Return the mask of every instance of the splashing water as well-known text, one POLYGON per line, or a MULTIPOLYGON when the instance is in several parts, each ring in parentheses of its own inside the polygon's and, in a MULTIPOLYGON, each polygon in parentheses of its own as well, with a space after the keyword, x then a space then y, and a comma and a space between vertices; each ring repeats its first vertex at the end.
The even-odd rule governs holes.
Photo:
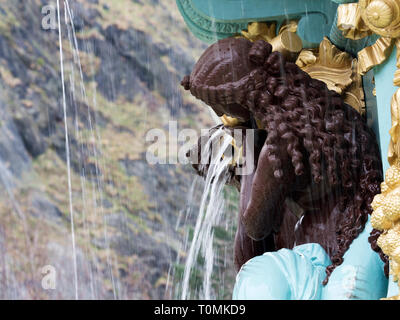
POLYGON ((231 156, 225 154, 226 149, 231 143, 233 138, 227 134, 220 128, 209 139, 201 153, 201 159, 210 159, 210 164, 207 173, 205 184, 193 237, 186 262, 183 279, 181 299, 188 299, 189 283, 192 268, 200 252, 205 262, 205 270, 202 287, 202 298, 208 300, 213 299, 211 287, 211 278, 214 262, 213 241, 214 237, 213 226, 217 225, 224 210, 224 204, 223 189, 229 177, 228 169, 232 160, 231 156), (214 147, 218 145, 218 149, 214 147))

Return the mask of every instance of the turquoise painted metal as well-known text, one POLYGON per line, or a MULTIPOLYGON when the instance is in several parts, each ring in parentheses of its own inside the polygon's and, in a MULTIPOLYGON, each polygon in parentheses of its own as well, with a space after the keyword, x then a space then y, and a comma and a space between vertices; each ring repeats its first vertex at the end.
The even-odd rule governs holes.
POLYGON ((358 40, 352 40, 344 37, 341 31, 337 27, 337 13, 329 34, 329 38, 332 43, 336 46, 342 50, 352 54, 353 56, 357 56, 357 53, 364 48, 373 44, 379 37, 376 35, 369 36, 358 40))
POLYGON ((370 45, 376 41, 377 36, 368 37, 355 41, 345 38, 336 26, 336 13, 338 4, 356 2, 347 0, 275 0, 176 0, 179 9, 188 27, 196 37, 208 43, 212 43, 220 39, 236 35, 247 28, 248 23, 256 21, 276 22, 279 30, 280 25, 287 20, 298 20, 298 28, 297 33, 301 39, 305 48, 317 47, 324 36, 328 36, 332 42, 340 48, 354 55, 363 48, 370 45))
POLYGON ((294 19, 299 20, 297 33, 302 40, 304 47, 317 47, 324 36, 329 34, 334 20, 337 8, 337 4, 329 0, 249 0, 245 1, 241 0, 177 0, 177 5, 187 25, 194 35, 207 43, 211 43, 223 38, 229 37, 239 33, 246 28, 249 22, 260 21, 276 21, 278 28, 285 21, 294 19))
POLYGON ((344 256, 344 262, 334 270, 327 285, 323 287, 321 284, 326 275, 325 268, 332 263, 325 250, 319 244, 311 243, 297 246, 292 250, 284 249, 274 252, 269 252, 248 261, 242 268, 238 275, 233 294, 233 299, 294 300, 374 300, 387 296, 388 282, 384 274, 384 264, 377 253, 371 250, 368 238, 372 229, 369 220, 364 230, 353 242, 344 256))
POLYGON ((398 88, 393 85, 393 78, 396 67, 396 50, 393 50, 391 56, 382 64, 375 67, 374 70, 376 92, 377 106, 377 119, 375 120, 377 123, 379 134, 379 140, 381 151, 383 167, 385 173, 389 166, 387 159, 388 149, 390 138, 389 131, 391 127, 391 117, 390 110, 392 96, 398 88))
POLYGON ((359 1, 349 0, 331 0, 334 2, 339 4, 352 3, 358 2, 359 1))

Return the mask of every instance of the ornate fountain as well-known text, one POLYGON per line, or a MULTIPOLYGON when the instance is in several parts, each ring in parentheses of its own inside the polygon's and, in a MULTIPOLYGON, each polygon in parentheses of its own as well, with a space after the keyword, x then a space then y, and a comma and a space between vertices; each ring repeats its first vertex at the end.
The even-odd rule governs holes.
MULTIPOLYGON (((245 175, 231 175, 240 193, 240 207, 234 257, 238 272, 233 298, 242 299, 360 299, 400 298, 397 280, 400 275, 400 88, 400 63, 395 49, 400 48, 400 2, 395 0, 322 1, 224 0, 177 0, 177 4, 191 32, 200 39, 212 44, 204 53, 190 74, 183 79, 182 86, 214 109, 228 130, 255 130, 254 153, 242 155, 245 161, 254 163, 255 171, 245 175)), ((206 174, 196 166, 200 175, 206 174)), ((235 141, 240 145, 246 141, 235 141)))

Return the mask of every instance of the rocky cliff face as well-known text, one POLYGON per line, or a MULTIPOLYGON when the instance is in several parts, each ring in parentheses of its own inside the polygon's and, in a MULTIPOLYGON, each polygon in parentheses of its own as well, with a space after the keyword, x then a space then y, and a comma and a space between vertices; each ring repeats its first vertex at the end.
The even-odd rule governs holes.
MULTIPOLYGON (((65 111, 63 107, 58 28, 43 28, 43 18, 52 13, 55 2, 43 0, 10 0, 0 2, 0 298, 16 299, 72 299, 76 297, 88 299, 125 299, 174 298, 180 291, 176 289, 185 257, 185 240, 196 215, 182 219, 189 205, 195 206, 201 190, 194 190, 192 203, 188 203, 188 194, 195 173, 186 165, 150 165, 144 157, 148 146, 144 139, 149 129, 158 128, 167 132, 169 121, 177 120, 180 128, 207 128, 213 124, 205 108, 180 89, 179 82, 190 70, 205 46, 189 33, 173 1, 143 0, 70 0, 67 8, 61 0, 61 19, 63 63, 65 82, 65 111), (51 266, 56 272, 55 290, 43 290, 42 281, 47 276, 43 266, 51 266), (68 176, 67 158, 70 162, 70 180, 68 176)), ((220 248, 227 254, 217 269, 215 281, 225 281, 225 291, 219 290, 218 298, 229 297, 233 277, 230 259, 232 231, 227 232, 221 228, 217 234, 220 248)))

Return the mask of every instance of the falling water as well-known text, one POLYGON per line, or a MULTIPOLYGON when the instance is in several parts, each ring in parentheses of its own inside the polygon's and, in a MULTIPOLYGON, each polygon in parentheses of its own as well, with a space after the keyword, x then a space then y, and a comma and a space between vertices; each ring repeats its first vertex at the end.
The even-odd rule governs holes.
POLYGON ((211 291, 211 277, 214 263, 213 240, 214 239, 213 226, 217 225, 224 210, 224 203, 223 190, 229 176, 228 173, 229 165, 232 161, 232 157, 224 153, 232 141, 232 137, 224 132, 223 129, 219 129, 209 139, 201 153, 201 159, 210 159, 210 164, 207 173, 204 190, 201 201, 194 233, 185 266, 182 288, 182 299, 190 298, 188 296, 190 275, 193 266, 197 259, 199 252, 200 252, 205 262, 205 273, 203 279, 202 298, 208 300, 213 298, 211 291))
MULTIPOLYGON (((114 300, 118 298, 116 287, 119 285, 114 277, 112 268, 113 264, 111 260, 106 218, 102 205, 98 205, 98 202, 103 203, 104 180, 106 175, 105 168, 105 164, 101 165, 102 169, 102 174, 100 174, 100 166, 101 158, 98 153, 98 149, 101 152, 100 134, 90 112, 89 105, 92 105, 96 111, 96 100, 90 103, 86 92, 85 83, 73 18, 74 14, 69 4, 69 0, 64 0, 64 12, 65 26, 67 30, 69 46, 72 53, 73 59, 70 64, 69 86, 73 104, 75 108, 75 136, 82 146, 89 143, 93 146, 88 149, 90 155, 92 155, 95 163, 95 175, 91 182, 92 188, 93 215, 97 217, 99 209, 103 222, 103 234, 106 247, 106 255, 109 278, 111 282, 114 300), (87 123, 89 130, 89 137, 85 137, 79 129, 77 116, 78 112, 77 108, 80 100, 76 96, 75 89, 76 85, 75 80, 75 68, 77 68, 79 93, 82 100, 87 106, 87 123)), ((65 140, 67 159, 68 182, 69 196, 72 245, 74 264, 75 290, 75 298, 79 299, 78 290, 78 274, 75 227, 74 218, 74 210, 72 194, 71 169, 71 161, 68 131, 66 93, 66 87, 64 78, 64 65, 62 39, 60 12, 59 3, 57 7, 58 13, 60 52, 61 78, 63 89, 63 103, 65 127, 65 140)), ((87 194, 85 185, 87 180, 84 164, 80 163, 81 174, 80 174, 82 197, 83 209, 82 209, 84 233, 86 237, 86 242, 90 244, 90 229, 87 222, 91 220, 86 217, 86 200, 87 194)), ((96 297, 93 271, 91 266, 89 266, 90 285, 92 298, 96 297)), ((87 253, 93 255, 92 250, 87 246, 87 253)), ((93 261, 96 265, 97 272, 99 272, 97 262, 93 261)), ((81 157, 85 151, 81 149, 81 157)), ((89 45, 86 50, 90 52, 89 45)))
MULTIPOLYGON (((202 270, 200 296, 207 300, 220 295, 221 290, 214 290, 211 284, 217 277, 221 284, 227 279, 226 266, 231 261, 230 246, 219 234, 215 227, 228 230, 229 226, 223 218, 226 193, 224 186, 228 178, 227 170, 231 157, 221 155, 230 142, 230 138, 225 139, 213 158, 206 180, 198 176, 192 187, 191 207, 185 215, 184 199, 179 199, 174 206, 163 204, 188 185, 193 176, 174 168, 159 171, 167 177, 180 177, 167 187, 172 191, 144 201, 145 209, 156 216, 143 218, 140 206, 134 207, 136 192, 131 186, 143 186, 143 192, 151 198, 153 193, 146 189, 162 179, 137 176, 119 165, 123 157, 112 153, 116 148, 110 148, 110 134, 128 129, 133 132, 126 136, 140 136, 152 126, 162 126, 167 112, 140 130, 132 125, 136 122, 143 121, 153 104, 164 112, 163 100, 148 90, 146 83, 140 82, 140 87, 133 87, 136 97, 141 97, 143 104, 125 98, 125 93, 114 92, 120 79, 114 79, 115 71, 111 70, 107 77, 96 77, 106 68, 115 67, 111 58, 123 56, 118 52, 111 51, 117 46, 108 39, 101 41, 85 32, 94 29, 105 35, 106 27, 97 25, 94 18, 80 20, 79 12, 88 8, 76 5, 80 1, 57 0, 54 7, 55 19, 54 31, 43 32, 38 52, 30 52, 38 74, 48 72, 52 83, 43 85, 42 97, 33 99, 35 111, 48 120, 48 124, 40 122, 37 127, 46 129, 48 148, 38 156, 32 157, 33 167, 25 170, 24 190, 17 184, 22 178, 9 174, 8 159, 0 159, 0 182, 10 203, 4 203, 4 208, 16 215, 11 219, 18 227, 0 230, 0 267, 5 271, 2 275, 7 290, 0 293, 3 297, 90 299, 162 297, 164 276, 169 293, 166 298, 182 296, 182 285, 177 288, 175 275, 181 275, 183 255, 180 246, 187 248, 188 259, 184 269, 183 297, 190 298, 200 293, 192 291, 188 283, 193 271, 202 270), (41 273, 37 270, 49 262, 57 272, 56 290, 44 291, 40 285, 41 273), (108 116, 108 112, 120 103, 131 104, 134 117, 130 125, 108 116), (18 229, 23 230, 21 240, 17 247, 27 249, 10 258, 13 248, 11 239, 19 240, 18 229), (23 272, 28 275, 19 282, 18 263, 27 257, 23 272), (172 253, 168 256, 160 249, 164 235, 170 238, 166 248, 172 253), (147 247, 136 245, 141 237, 153 240, 147 247), (194 237, 187 239, 182 231, 194 228, 194 237), (35 203, 36 199, 43 200, 45 208, 35 203), (30 293, 32 280, 39 282, 30 293), (145 115, 135 113, 141 106, 145 115), (129 182, 117 180, 121 174, 129 182), (119 250, 130 250, 123 257, 119 250), (9 295, 17 286, 20 292, 9 295), (47 49, 47 36, 51 41, 47 49), (158 264, 159 255, 163 265, 158 264), (153 280, 154 274, 161 277, 153 280), (10 244, 9 249, 2 244, 10 244), (137 276, 144 274, 143 279, 137 276)), ((150 75, 152 57, 158 59, 158 50, 152 49, 153 43, 148 40, 149 49, 140 59, 147 61, 150 75)), ((212 143, 220 140, 224 132, 218 131, 211 138, 202 157, 210 156, 212 143)), ((123 77, 141 78, 134 67, 123 77)), ((36 20, 37 6, 33 3, 22 16, 29 14, 31 9, 36 20)), ((139 155, 133 154, 131 164, 142 164, 139 155)), ((175 70, 164 81, 176 80, 175 70)), ((151 166, 143 164, 145 170, 152 170, 151 166)), ((213 111, 209 114, 220 122, 213 111)), ((176 92, 172 91, 165 94, 175 96, 176 92)), ((21 33, 17 42, 26 35, 21 33)), ((20 139, 16 128, 14 135, 20 139)), ((7 92, 0 93, 4 98, 7 92)), ((2 135, 6 134, 3 126, 2 135)))
POLYGON ((63 57, 62 36, 61 25, 59 0, 57 0, 57 7, 58 23, 59 37, 60 59, 61 78, 62 86, 63 109, 64 115, 65 136, 66 154, 67 168, 68 182, 69 204, 70 215, 71 225, 71 230, 72 246, 74 262, 74 274, 75 294, 75 298, 78 299, 78 280, 77 263, 75 241, 74 218, 73 206, 72 195, 71 176, 70 155, 69 145, 68 126, 67 113, 65 88, 64 73, 63 57))

